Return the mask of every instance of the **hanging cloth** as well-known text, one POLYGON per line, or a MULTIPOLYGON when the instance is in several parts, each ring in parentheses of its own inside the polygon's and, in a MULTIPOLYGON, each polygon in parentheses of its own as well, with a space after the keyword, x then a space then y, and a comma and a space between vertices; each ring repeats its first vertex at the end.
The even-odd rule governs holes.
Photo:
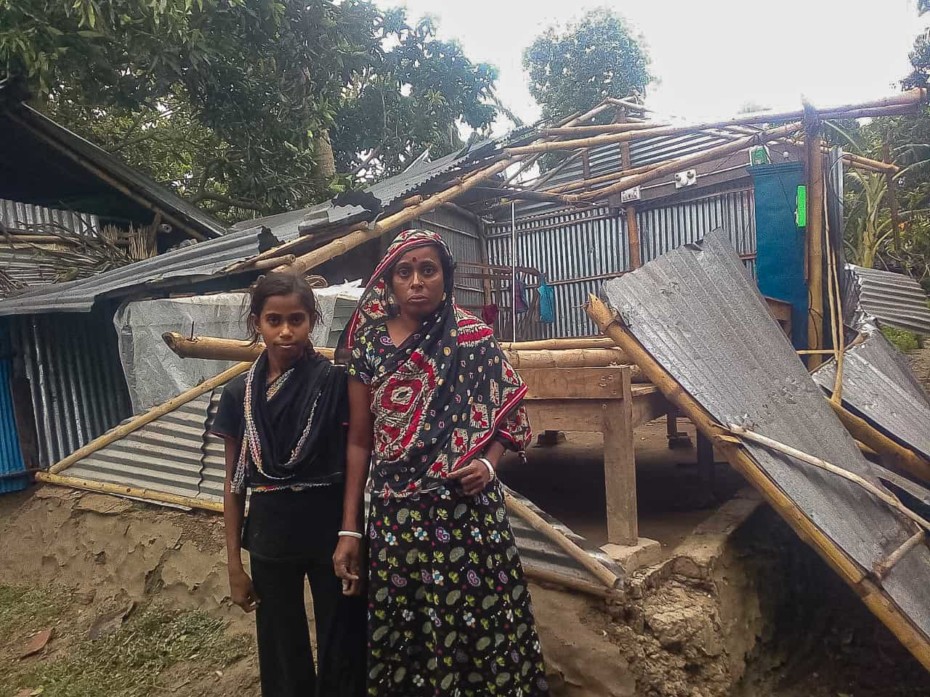
POLYGON ((554 288, 548 284, 545 275, 542 275, 539 288, 538 289, 540 321, 543 323, 551 324, 555 322, 555 309, 554 288))
POLYGON ((529 311, 528 305, 526 297, 526 287, 524 282, 521 277, 517 277, 516 280, 514 301, 515 305, 514 309, 517 314, 523 314, 529 311))

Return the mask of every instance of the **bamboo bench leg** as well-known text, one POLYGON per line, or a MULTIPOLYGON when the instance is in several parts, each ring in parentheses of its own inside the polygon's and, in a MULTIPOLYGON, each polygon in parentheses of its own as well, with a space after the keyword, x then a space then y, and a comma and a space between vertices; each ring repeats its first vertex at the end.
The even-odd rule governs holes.
POLYGON ((614 401, 605 406, 603 434, 604 442, 604 460, 608 543, 620 545, 637 545, 639 536, 637 504, 633 422, 632 413, 632 398, 627 391, 626 399, 614 401))

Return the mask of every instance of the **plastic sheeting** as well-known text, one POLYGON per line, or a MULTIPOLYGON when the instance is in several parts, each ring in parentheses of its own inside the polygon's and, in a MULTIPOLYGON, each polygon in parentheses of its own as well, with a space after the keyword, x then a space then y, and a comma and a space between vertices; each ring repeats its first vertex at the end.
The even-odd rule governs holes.
MULTIPOLYGON (((115 314, 114 321, 119 338, 120 358, 128 386, 134 414, 138 414, 166 401, 230 367, 232 363, 228 361, 182 358, 173 353, 163 341, 162 335, 168 331, 188 335, 240 339, 247 338, 246 322, 248 311, 248 297, 246 293, 220 293, 211 295, 126 302, 115 314)), ((361 294, 360 281, 315 290, 321 318, 310 337, 315 346, 333 346, 361 294)))

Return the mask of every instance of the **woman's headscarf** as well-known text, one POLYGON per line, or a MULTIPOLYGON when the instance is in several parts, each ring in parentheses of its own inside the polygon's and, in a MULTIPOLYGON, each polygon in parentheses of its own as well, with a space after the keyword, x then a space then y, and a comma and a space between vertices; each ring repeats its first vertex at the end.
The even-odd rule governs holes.
POLYGON ((347 349, 353 352, 353 361, 362 359, 361 350, 367 337, 390 318, 390 281, 394 266, 403 255, 414 249, 432 245, 438 249, 444 273, 445 296, 439 308, 424 320, 420 328, 386 358, 372 379, 372 409, 375 419, 373 476, 376 492, 386 497, 401 497, 440 487, 448 474, 483 453, 492 438, 499 437, 515 449, 524 450, 532 435, 521 403, 527 389, 521 378, 507 361, 488 326, 456 305, 454 298, 454 264, 450 250, 438 234, 423 230, 408 230, 398 236, 375 271, 344 334, 347 349))

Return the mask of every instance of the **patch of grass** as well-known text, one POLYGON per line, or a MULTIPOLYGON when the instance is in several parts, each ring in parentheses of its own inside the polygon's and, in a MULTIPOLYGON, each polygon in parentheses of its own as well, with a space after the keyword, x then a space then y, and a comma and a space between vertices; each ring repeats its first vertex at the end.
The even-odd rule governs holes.
POLYGON ((920 348, 920 337, 916 334, 884 325, 881 329, 883 335, 901 352, 906 353, 920 348))
POLYGON ((8 636, 13 632, 26 628, 36 630, 52 622, 60 613, 66 602, 64 591, 55 587, 35 588, 14 585, 0 584, 0 636, 8 636))
POLYGON ((42 688, 43 697, 95 697, 101 695, 140 697, 151 693, 163 671, 177 663, 188 662, 194 672, 205 674, 224 667, 247 654, 250 644, 248 637, 227 635, 224 623, 201 612, 174 612, 153 606, 134 616, 112 636, 80 644, 69 656, 46 662, 35 663, 16 680, 19 688, 42 688))

